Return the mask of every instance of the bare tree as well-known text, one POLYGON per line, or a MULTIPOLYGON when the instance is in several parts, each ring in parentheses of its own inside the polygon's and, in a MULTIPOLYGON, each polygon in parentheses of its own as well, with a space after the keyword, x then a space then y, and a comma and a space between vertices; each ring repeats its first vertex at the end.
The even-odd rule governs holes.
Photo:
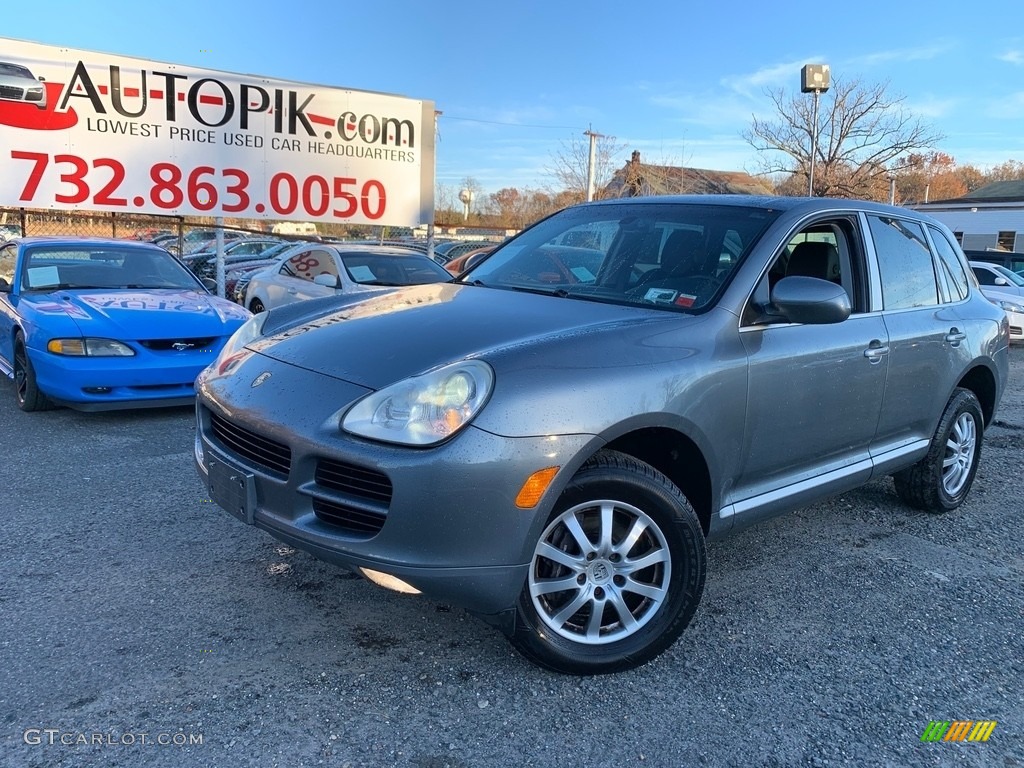
MULTIPOLYGON (((586 199, 587 194, 590 141, 582 135, 560 143, 560 150, 552 155, 552 165, 545 170, 557 181, 557 188, 553 194, 563 191, 573 192, 573 202, 580 202, 586 199)), ((616 157, 624 151, 625 146, 617 142, 615 137, 599 135, 596 139, 594 168, 595 188, 595 199, 601 199, 604 187, 608 184, 618 167, 616 157)))
POLYGON ((1017 181, 1024 180, 1024 163, 1011 159, 992 167, 989 171, 985 173, 986 183, 1005 181, 1017 181))
MULTIPOLYGON (((821 98, 818 118, 814 186, 815 196, 862 197, 873 199, 888 199, 888 177, 891 165, 904 154, 925 151, 943 138, 903 106, 904 98, 887 95, 888 83, 866 84, 857 79, 846 81, 837 79, 821 98)), ((806 194, 810 163, 813 126, 813 100, 804 94, 789 96, 783 88, 767 92, 775 107, 776 115, 770 120, 754 119, 743 137, 757 150, 763 153, 762 170, 768 174, 788 173, 803 180, 803 194, 806 194)), ((785 183, 779 186, 785 188, 793 186, 785 183)))

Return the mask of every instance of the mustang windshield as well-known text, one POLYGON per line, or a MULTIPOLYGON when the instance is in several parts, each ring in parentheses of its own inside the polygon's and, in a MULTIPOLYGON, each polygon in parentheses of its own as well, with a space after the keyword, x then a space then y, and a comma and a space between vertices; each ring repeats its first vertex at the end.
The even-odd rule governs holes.
POLYGON ((686 204, 640 205, 624 202, 568 209, 545 219, 495 251, 490 257, 461 277, 462 282, 496 288, 544 292, 558 296, 697 312, 710 307, 750 249, 779 214, 777 210, 736 205, 686 204))
POLYGON ((32 247, 26 251, 22 282, 22 290, 89 289, 153 289, 164 288, 173 289, 204 290, 196 278, 170 255, 148 248, 78 245, 46 245, 32 247))

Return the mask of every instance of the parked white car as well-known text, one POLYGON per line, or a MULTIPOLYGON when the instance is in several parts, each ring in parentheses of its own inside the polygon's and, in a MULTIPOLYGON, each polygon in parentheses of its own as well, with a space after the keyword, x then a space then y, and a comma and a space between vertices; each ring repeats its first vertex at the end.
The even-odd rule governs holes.
POLYGON ((981 289, 983 294, 1005 311, 1009 322, 1011 343, 1024 342, 1024 296, 1004 292, 1002 286, 997 290, 983 285, 981 289))
POLYGON ((1024 296, 1024 278, 1008 268, 1002 265, 978 261, 969 261, 970 265, 982 288, 983 292, 994 290, 1004 294, 1015 295, 1019 297, 1024 296))
POLYGON ((252 276, 246 289, 245 305, 256 313, 301 300, 380 289, 384 286, 404 286, 451 281, 453 276, 425 255, 414 250, 397 247, 356 244, 323 244, 315 243, 289 251, 272 266, 257 272, 252 276))

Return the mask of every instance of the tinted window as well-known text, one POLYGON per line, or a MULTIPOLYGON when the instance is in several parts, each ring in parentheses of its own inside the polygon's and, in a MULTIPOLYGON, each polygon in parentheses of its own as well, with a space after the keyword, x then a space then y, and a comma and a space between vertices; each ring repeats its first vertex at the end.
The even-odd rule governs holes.
POLYGON ((995 285, 995 274, 987 268, 983 267, 972 267, 972 270, 981 285, 990 286, 995 285))
POLYGON ((937 283, 931 253, 925 240, 921 226, 915 222, 891 217, 868 216, 871 233, 874 241, 880 269, 884 307, 888 310, 936 305, 938 301, 937 283))
POLYGON ((930 227, 930 232, 943 269, 950 285, 951 296, 953 300, 966 298, 968 294, 968 279, 961 262, 955 250, 940 230, 930 227))

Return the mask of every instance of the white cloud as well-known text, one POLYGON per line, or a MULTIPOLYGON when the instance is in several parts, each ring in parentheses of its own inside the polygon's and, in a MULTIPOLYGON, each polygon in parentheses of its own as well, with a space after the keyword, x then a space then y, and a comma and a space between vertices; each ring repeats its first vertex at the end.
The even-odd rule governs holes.
POLYGON ((954 114, 954 110, 958 105, 958 100, 950 98, 943 99, 925 96, 918 100, 906 102, 904 106, 909 111, 918 116, 933 119, 941 118, 954 114))
POLYGON ((842 63, 843 69, 866 68, 872 68, 892 62, 931 60, 953 49, 957 44, 952 41, 940 41, 928 46, 880 51, 853 58, 842 63))
POLYGON ((1018 50, 1010 50, 996 57, 998 60, 1015 65, 1024 65, 1024 51, 1018 50))
POLYGON ((725 77, 721 79, 722 85, 739 94, 749 97, 761 95, 766 88, 799 85, 799 72, 805 64, 820 62, 823 57, 816 55, 804 58, 800 60, 781 63, 762 68, 754 72, 725 77))
POLYGON ((1008 94, 994 101, 990 102, 984 112, 987 117, 999 120, 1018 120, 1024 117, 1024 91, 1008 94))

